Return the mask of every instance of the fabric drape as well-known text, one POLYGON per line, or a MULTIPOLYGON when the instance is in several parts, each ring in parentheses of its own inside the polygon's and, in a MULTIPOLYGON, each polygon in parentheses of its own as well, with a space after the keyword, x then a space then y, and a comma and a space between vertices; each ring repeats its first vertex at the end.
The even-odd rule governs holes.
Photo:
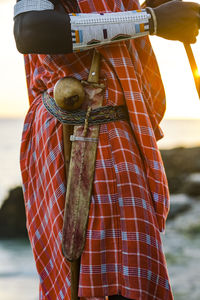
MULTIPOLYGON (((102 55, 100 79, 106 86, 103 105, 127 105, 130 121, 119 121, 101 125, 97 155, 94 183, 89 215, 86 243, 81 260, 79 295, 86 298, 120 294, 128 298, 140 300, 162 299, 173 300, 160 234, 165 228, 165 223, 169 209, 169 195, 166 177, 161 157, 156 143, 163 135, 159 125, 165 111, 165 95, 158 67, 148 37, 105 46, 97 49, 102 55)), ((21 150, 21 165, 27 220, 27 226, 40 280, 40 299, 70 299, 70 284, 69 265, 65 260, 61 251, 62 228, 65 196, 65 180, 61 124, 45 110, 41 95, 45 90, 52 96, 53 87, 59 78, 66 76, 73 76, 80 80, 88 77, 92 54, 92 50, 64 55, 25 55, 25 63, 30 104, 30 108, 25 120, 21 150)), ((79 0, 78 4, 81 12, 112 12, 138 9, 139 5, 136 1, 92 0, 79 0)), ((63 1, 67 12, 71 11, 67 2, 63 1)))

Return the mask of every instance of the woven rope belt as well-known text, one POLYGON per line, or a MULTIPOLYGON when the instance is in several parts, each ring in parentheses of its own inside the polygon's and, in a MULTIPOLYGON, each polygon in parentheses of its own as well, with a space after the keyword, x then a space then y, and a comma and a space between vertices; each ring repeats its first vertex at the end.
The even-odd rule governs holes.
MULTIPOLYGON (((67 112, 58 107, 53 98, 51 97, 45 92, 42 97, 43 101, 44 104, 49 113, 58 119, 61 123, 65 124, 74 125, 84 125, 87 111, 79 110, 81 109, 71 112, 69 111, 67 112)), ((129 118, 126 106, 103 106, 105 107, 101 107, 94 109, 91 110, 88 120, 88 124, 91 125, 95 125, 121 120, 128 120, 129 118)))

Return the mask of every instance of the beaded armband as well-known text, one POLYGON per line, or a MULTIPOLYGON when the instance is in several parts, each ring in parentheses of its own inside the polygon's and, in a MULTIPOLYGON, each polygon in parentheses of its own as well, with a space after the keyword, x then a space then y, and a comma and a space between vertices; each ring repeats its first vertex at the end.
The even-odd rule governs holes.
POLYGON ((30 11, 36 11, 49 10, 53 10, 54 8, 54 6, 50 1, 46 0, 22 0, 18 2, 17 2, 14 7, 14 17, 15 17, 20 14, 23 13, 30 11))
POLYGON ((73 51, 90 49, 89 48, 115 42, 117 41, 126 40, 143 36, 149 34, 149 19, 151 18, 151 14, 148 14, 145 9, 141 10, 138 10, 122 12, 110 13, 102 13, 74 14, 70 14, 71 29, 73 46, 73 51))

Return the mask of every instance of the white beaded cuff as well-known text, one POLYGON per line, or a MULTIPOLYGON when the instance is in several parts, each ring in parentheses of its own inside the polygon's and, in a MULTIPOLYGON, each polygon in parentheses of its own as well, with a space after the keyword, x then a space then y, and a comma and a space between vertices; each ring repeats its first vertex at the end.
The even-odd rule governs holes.
POLYGON ((18 2, 17 2, 14 7, 14 17, 15 17, 20 14, 23 13, 30 11, 34 11, 49 10, 53 10, 54 8, 54 6, 50 1, 46 0, 22 0, 18 2))
POLYGON ((151 15, 147 13, 145 9, 143 10, 139 10, 122 12, 112 13, 104 13, 74 14, 70 14, 71 30, 72 34, 73 50, 85 50, 93 47, 124 40, 140 37, 149 34, 149 20, 151 17, 151 15))

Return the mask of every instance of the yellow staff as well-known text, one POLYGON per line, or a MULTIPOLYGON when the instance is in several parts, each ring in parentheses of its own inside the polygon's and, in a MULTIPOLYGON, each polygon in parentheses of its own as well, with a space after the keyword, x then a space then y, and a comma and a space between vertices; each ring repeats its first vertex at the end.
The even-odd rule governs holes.
POLYGON ((192 49, 190 44, 184 44, 185 52, 186 50, 187 56, 189 61, 193 76, 195 83, 195 84, 199 98, 200 98, 200 74, 198 70, 198 69, 194 56, 192 49))

